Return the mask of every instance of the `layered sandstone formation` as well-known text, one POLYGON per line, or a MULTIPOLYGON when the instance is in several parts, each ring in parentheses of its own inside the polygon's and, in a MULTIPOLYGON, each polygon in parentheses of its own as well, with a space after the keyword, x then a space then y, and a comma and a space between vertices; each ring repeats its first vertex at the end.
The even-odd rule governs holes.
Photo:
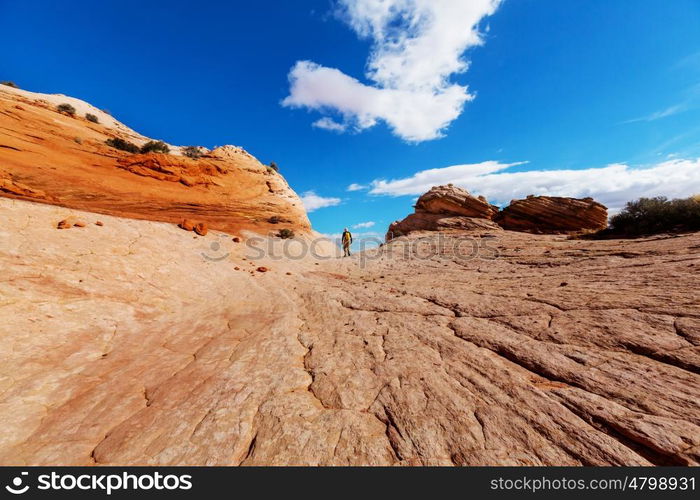
POLYGON ((488 203, 485 198, 473 196, 466 190, 450 184, 443 186, 435 186, 419 198, 415 206, 415 212, 400 221, 396 221, 390 225, 386 236, 387 240, 418 231, 463 231, 489 229, 498 230, 499 226, 490 220, 498 213, 498 208, 488 203))
POLYGON ((120 138, 141 145, 149 140, 120 123, 109 115, 80 100, 60 95, 39 94, 0 85, 0 195, 60 205, 66 207, 119 216, 177 223, 184 218, 191 218, 212 228, 233 232, 248 229, 264 232, 282 227, 268 220, 283 220, 283 226, 299 232, 309 232, 310 225, 300 200, 281 175, 263 165, 242 148, 228 146, 215 149, 198 160, 182 156, 180 147, 171 147, 171 154, 132 154, 109 147, 104 142, 109 138, 120 138), (74 117, 56 112, 56 106, 62 103, 72 104, 77 111, 74 117), (84 118, 86 113, 94 114, 100 123, 93 123, 84 118))
POLYGON ((499 225, 510 230, 544 233, 571 232, 587 230, 594 231, 605 229, 607 225, 607 208, 591 198, 580 199, 564 197, 536 196, 530 196, 525 199, 513 201, 499 213, 496 219, 499 225))
POLYGON ((422 233, 398 238, 378 249, 347 259, 316 258, 305 252, 300 239, 283 259, 281 239, 260 243, 265 255, 217 230, 200 237, 169 224, 113 217, 0 197, 0 313, 0 420, 0 464, 7 465, 149 464, 156 465, 319 465, 598 465, 696 464, 700 463, 700 305, 695 288, 700 261, 700 233, 629 240, 587 241, 514 232, 422 233), (72 216, 85 224, 58 231, 55 224, 72 216))
POLYGON ((386 236, 387 242, 393 238, 419 231, 436 231, 494 229, 503 228, 509 230, 545 234, 570 233, 601 230, 607 227, 607 208, 591 198, 580 199, 563 197, 529 196, 525 199, 511 201, 510 205, 500 211, 496 206, 489 204, 483 196, 475 197, 465 190, 450 184, 442 186, 435 186, 419 198, 415 206, 415 212, 404 219, 391 224, 386 236))
POLYGON ((424 212, 436 214, 452 214, 466 217, 491 219, 497 214, 499 210, 496 206, 489 204, 483 196, 475 197, 462 188, 450 184, 442 186, 435 186, 421 196, 417 201, 415 208, 417 213, 424 212))

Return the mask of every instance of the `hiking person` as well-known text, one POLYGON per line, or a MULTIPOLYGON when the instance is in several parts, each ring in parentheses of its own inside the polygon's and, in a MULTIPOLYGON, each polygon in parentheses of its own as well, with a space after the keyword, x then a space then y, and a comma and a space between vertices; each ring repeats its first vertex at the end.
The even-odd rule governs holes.
POLYGON ((351 256, 350 247, 353 241, 352 235, 349 231, 348 228, 344 228, 341 239, 344 253, 344 257, 351 256))

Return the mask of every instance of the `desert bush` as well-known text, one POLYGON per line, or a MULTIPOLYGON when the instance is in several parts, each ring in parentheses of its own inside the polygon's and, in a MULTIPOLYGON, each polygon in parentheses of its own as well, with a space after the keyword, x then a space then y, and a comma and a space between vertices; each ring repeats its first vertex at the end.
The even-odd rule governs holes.
POLYGON ((85 116, 86 119, 91 122, 95 123, 99 123, 99 120, 97 116, 93 114, 89 113, 88 112, 85 116))
POLYGON ((616 234, 638 235, 691 230, 700 230, 700 201, 695 197, 670 200, 662 196, 652 198, 641 198, 635 201, 628 202, 625 208, 610 219, 610 231, 616 234))
POLYGON ((275 161, 271 161, 268 167, 276 172, 279 172, 279 168, 275 161))
POLYGON ((132 143, 120 138, 111 138, 106 140, 106 144, 114 148, 132 153, 139 153, 139 147, 132 143))
POLYGON ((140 150, 141 153, 148 153, 152 152, 157 153, 169 153, 169 148, 167 144, 162 141, 149 141, 142 146, 140 150))
POLYGON ((285 239, 289 239, 294 238, 295 235, 293 230, 292 229, 284 228, 279 231, 277 235, 280 238, 285 239))
POLYGON ((11 81, 1 81, 0 84, 3 85, 15 88, 19 88, 19 87, 15 82, 11 81))
POLYGON ((204 153, 203 152, 199 146, 187 146, 182 148, 182 153, 183 155, 193 159, 198 159, 202 157, 204 153))
POLYGON ((67 114, 71 116, 75 116, 76 110, 71 104, 66 103, 62 103, 57 106, 57 109, 59 112, 67 114))

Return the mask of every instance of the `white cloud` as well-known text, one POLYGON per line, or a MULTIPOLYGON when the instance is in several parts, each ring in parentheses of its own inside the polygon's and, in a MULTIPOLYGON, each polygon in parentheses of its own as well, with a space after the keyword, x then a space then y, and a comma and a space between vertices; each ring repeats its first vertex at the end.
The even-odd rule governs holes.
POLYGON ((612 211, 619 210, 626 202, 640 197, 665 196, 672 198, 686 197, 700 192, 700 159, 674 159, 645 167, 632 167, 625 164, 612 164, 604 167, 583 169, 537 170, 507 172, 514 164, 503 164, 495 161, 433 169, 421 171, 408 178, 392 180, 374 180, 370 194, 397 196, 422 194, 435 185, 451 183, 464 188, 477 195, 484 195, 493 203, 508 204, 511 199, 522 198, 530 194, 555 196, 592 197, 609 207, 612 211))
POLYGON ((687 103, 680 103, 682 104, 677 104, 642 117, 631 119, 622 123, 650 122, 654 121, 678 114, 687 110, 688 108, 687 103))
POLYGON ((364 222, 358 223, 352 226, 353 229, 364 229, 373 227, 376 223, 373 221, 366 221, 368 222, 364 222))
POLYGON ((327 117, 323 117, 313 123, 312 126, 318 128, 331 131, 340 132, 344 132, 347 127, 345 124, 336 122, 331 118, 327 117))
POLYGON ((302 194, 301 199, 307 212, 312 212, 318 209, 333 206, 339 205, 343 201, 339 198, 331 197, 323 197, 318 195, 313 191, 308 191, 302 194))
POLYGON ((659 110, 650 114, 625 121, 624 123, 651 122, 679 114, 688 111, 697 107, 700 100, 700 83, 696 83, 684 90, 685 98, 684 100, 678 103, 659 110))
POLYGON ((362 130, 373 126, 380 120, 386 122, 396 135, 408 141, 417 142, 441 137, 445 128, 461 114, 465 102, 474 98, 467 88, 450 82, 450 76, 467 71, 468 63, 463 57, 465 50, 483 43, 478 27, 483 18, 494 13, 502 0, 339 0, 343 18, 360 37, 369 39, 372 43, 365 76, 373 83, 365 84, 337 69, 322 66, 310 61, 298 61, 289 73, 290 95, 282 101, 283 106, 308 108, 327 114, 336 112, 342 119, 342 123, 325 116, 329 121, 322 124, 335 124, 334 131, 341 127, 362 130))
POLYGON ((356 183, 351 183, 346 189, 347 191, 351 192, 363 190, 370 188, 368 187, 370 186, 356 183))
POLYGON ((370 194, 385 194, 394 196, 423 194, 433 186, 451 183, 462 186, 481 176, 494 173, 522 163, 524 162, 502 164, 496 161, 486 161, 478 164, 468 164, 451 166, 420 171, 410 177, 388 181, 384 180, 374 180, 371 184, 370 194))

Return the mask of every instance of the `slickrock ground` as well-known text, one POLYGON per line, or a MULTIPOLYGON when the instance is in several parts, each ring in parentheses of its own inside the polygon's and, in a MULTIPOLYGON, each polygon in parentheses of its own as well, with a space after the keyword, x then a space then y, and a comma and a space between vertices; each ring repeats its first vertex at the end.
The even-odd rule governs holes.
POLYGON ((0 199, 0 314, 0 420, 0 464, 366 464, 370 465, 603 464, 697 464, 700 460, 700 296, 697 292, 700 233, 629 240, 587 241, 500 231, 412 235, 352 258, 277 259, 283 240, 274 240, 275 254, 264 258, 217 230, 199 238, 170 224, 124 219, 16 200, 0 199), (54 229, 57 221, 74 215, 86 223, 84 228, 54 229), (406 258, 407 245, 416 245, 418 256, 406 258))
POLYGON ((212 228, 232 232, 253 229, 259 231, 275 230, 285 227, 300 232, 310 232, 310 225, 300 199, 290 188, 282 176, 270 170, 242 148, 227 146, 215 149, 204 158, 195 160, 180 155, 180 148, 171 146, 172 154, 131 154, 107 146, 104 141, 117 136, 140 146, 148 140, 105 113, 78 99, 60 95, 40 94, 0 85, 0 195, 117 216, 178 223, 183 217, 206 223, 212 228), (74 118, 58 112, 56 105, 68 102, 78 110, 74 118), (100 123, 93 123, 85 119, 86 112, 96 115, 100 123), (277 223, 268 222, 276 216, 277 223))

